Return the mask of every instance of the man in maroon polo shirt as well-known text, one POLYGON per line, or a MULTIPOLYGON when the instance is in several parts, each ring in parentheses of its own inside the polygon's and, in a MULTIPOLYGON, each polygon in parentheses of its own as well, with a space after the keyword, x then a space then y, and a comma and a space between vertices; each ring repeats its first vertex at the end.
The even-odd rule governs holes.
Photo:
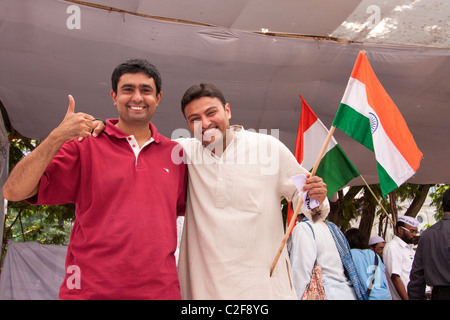
POLYGON ((90 137, 96 125, 93 116, 74 112, 75 102, 69 95, 69 108, 64 119, 35 150, 16 165, 3 188, 4 197, 12 202, 25 199, 34 204, 47 204, 76 203, 76 218, 71 235, 66 258, 66 276, 60 288, 59 299, 180 299, 180 293, 174 253, 176 249, 177 239, 176 216, 184 215, 187 174, 185 164, 174 164, 171 159, 172 150, 176 143, 158 133, 156 128, 150 121, 162 97, 160 76, 158 70, 147 61, 133 59, 122 63, 113 71, 111 97, 118 111, 118 120, 107 120, 106 130, 95 138, 90 137))

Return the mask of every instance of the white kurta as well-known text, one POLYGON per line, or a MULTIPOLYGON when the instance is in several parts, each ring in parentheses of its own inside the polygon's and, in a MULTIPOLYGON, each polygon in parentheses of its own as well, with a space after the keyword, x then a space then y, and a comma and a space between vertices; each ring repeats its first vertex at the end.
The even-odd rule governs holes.
MULTIPOLYGON (((298 163, 290 151, 278 140, 271 136, 248 131, 233 125, 234 137, 221 157, 214 156, 196 139, 182 139, 178 141, 183 147, 187 157, 189 176, 185 221, 180 251, 179 271, 182 299, 297 299, 291 277, 290 264, 286 249, 282 253, 271 278, 270 269, 284 235, 284 229, 281 211, 281 201, 284 197, 296 200, 297 190, 290 176, 307 172, 298 163)), ((320 206, 320 212, 314 219, 324 220, 329 211, 329 204, 327 200, 320 206)), ((303 208, 302 212, 311 217, 308 211, 303 208)))
POLYGON ((399 275, 406 289, 409 282, 409 277, 413 262, 415 254, 415 252, 412 245, 405 242, 400 238, 398 236, 394 236, 392 240, 387 243, 383 251, 383 261, 386 267, 386 273, 391 294, 393 300, 402 300, 396 289, 391 279, 391 275, 395 274, 399 275))

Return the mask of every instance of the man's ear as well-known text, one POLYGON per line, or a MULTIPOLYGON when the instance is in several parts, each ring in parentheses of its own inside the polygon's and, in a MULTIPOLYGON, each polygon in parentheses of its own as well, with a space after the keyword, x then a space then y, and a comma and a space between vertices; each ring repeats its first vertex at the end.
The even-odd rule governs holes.
POLYGON ((225 106, 225 111, 227 115, 228 120, 231 119, 231 109, 229 103, 226 103, 225 106))
POLYGON ((162 91, 160 92, 158 92, 160 93, 156 95, 156 107, 158 107, 163 95, 162 91))
POLYGON ((116 106, 117 99, 116 98, 117 96, 115 92, 113 91, 115 90, 111 90, 110 94, 114 104, 116 106))

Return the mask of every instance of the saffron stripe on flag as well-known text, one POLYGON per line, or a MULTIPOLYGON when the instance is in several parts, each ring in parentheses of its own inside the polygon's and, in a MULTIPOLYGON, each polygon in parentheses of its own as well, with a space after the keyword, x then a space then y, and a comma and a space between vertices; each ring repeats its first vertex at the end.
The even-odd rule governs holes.
POLYGON ((375 153, 380 184, 384 196, 394 190, 412 176, 418 169, 422 156, 401 114, 376 77, 363 51, 359 54, 334 121, 333 125, 375 153))
MULTIPOLYGON (((298 162, 307 170, 311 172, 315 164, 317 158, 328 135, 328 130, 308 105, 301 95, 299 95, 302 101, 302 109, 298 128, 297 137, 294 155, 298 162)), ((331 197, 336 192, 347 184, 351 180, 359 175, 359 173, 342 150, 335 139, 332 137, 327 147, 326 152, 322 158, 316 171, 316 175, 322 178, 327 185, 327 197, 331 197)), ((294 213, 293 208, 289 204, 287 215, 287 224, 289 224, 294 213)))

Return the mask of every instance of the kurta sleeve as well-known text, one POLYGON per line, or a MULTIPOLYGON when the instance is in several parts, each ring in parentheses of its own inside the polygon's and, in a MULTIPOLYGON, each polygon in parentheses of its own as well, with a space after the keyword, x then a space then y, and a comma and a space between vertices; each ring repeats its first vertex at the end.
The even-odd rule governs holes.
POLYGON ((310 281, 313 269, 317 256, 317 248, 311 229, 305 224, 308 222, 303 222, 296 225, 293 230, 292 236, 292 244, 290 254, 290 258, 294 287, 299 300, 301 299, 306 288, 310 281))
MULTIPOLYGON (((292 179, 293 176, 300 174, 306 174, 309 172, 300 165, 295 157, 285 145, 278 141, 279 145, 279 168, 280 172, 279 177, 279 188, 282 197, 289 199, 293 202, 293 208, 296 209, 299 201, 299 192, 292 179)), ((310 210, 303 201, 300 211, 302 213, 313 223, 321 222, 325 220, 330 210, 330 206, 327 197, 324 202, 317 208, 310 210)))
POLYGON ((402 255, 399 249, 398 251, 396 243, 392 243, 396 240, 394 238, 389 245, 386 246, 383 252, 383 260, 387 270, 387 276, 391 278, 392 274, 396 274, 400 276, 402 273, 402 255))

